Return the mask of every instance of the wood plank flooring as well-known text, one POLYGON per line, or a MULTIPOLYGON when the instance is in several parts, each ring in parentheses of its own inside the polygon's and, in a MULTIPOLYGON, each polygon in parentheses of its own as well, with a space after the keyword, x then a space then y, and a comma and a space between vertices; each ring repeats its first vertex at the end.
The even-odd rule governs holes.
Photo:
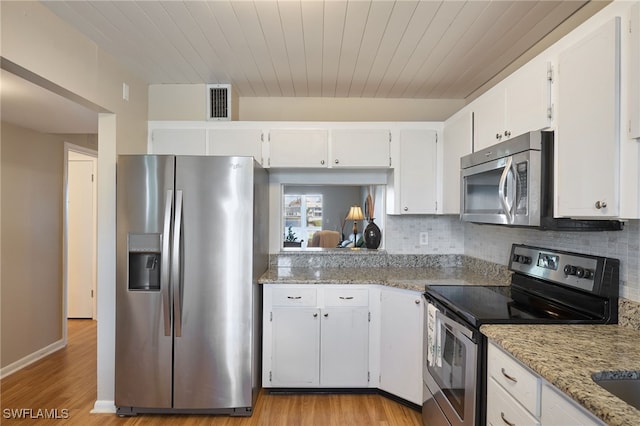
POLYGON ((260 426, 368 426, 372 425, 391 426, 421 426, 421 414, 417 411, 377 394, 305 394, 289 395, 260 393, 252 417, 238 418, 224 416, 186 415, 144 415, 128 418, 120 418, 114 414, 89 414, 96 399, 96 322, 91 320, 68 320, 68 346, 2 380, 0 386, 1 425, 22 425, 26 424, 49 425, 167 425, 260 426), (12 418, 12 411, 18 410, 30 418, 12 418), (65 419, 43 419, 42 416, 56 415, 65 419))

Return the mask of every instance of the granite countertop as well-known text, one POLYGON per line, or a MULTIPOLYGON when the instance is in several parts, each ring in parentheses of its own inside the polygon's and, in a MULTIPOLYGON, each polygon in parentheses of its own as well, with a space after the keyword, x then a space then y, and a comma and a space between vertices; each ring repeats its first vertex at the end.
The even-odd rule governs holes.
POLYGON ((272 267, 260 278, 259 283, 264 284, 375 284, 411 290, 424 291, 426 285, 508 285, 509 283, 489 275, 468 270, 460 267, 444 268, 410 267, 375 268, 351 268, 293 267, 272 267))
POLYGON ((548 381, 609 425, 640 425, 640 412, 595 383, 591 376, 604 379, 620 377, 633 378, 640 378, 640 331, 630 328, 617 325, 483 325, 481 332, 548 381))

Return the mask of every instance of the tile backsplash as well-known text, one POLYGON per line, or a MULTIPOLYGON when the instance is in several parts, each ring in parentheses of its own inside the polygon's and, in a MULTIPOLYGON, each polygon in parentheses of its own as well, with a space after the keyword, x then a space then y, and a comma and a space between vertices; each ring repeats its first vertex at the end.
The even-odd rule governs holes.
POLYGON ((465 224, 459 220, 458 216, 430 216, 408 215, 395 216, 387 215, 384 230, 385 248, 387 252, 394 254, 464 254, 464 242, 465 224), (427 233, 427 244, 420 244, 420 235, 423 231, 427 233))
POLYGON ((616 258, 621 261, 620 288, 620 296, 640 303, 640 220, 633 220, 626 222, 623 231, 599 232, 567 232, 541 231, 534 229, 472 224, 460 222, 458 216, 387 216, 385 246, 387 252, 394 254, 461 254, 506 266, 512 243, 518 243, 616 258), (420 245, 419 233, 428 232, 428 244, 420 245))

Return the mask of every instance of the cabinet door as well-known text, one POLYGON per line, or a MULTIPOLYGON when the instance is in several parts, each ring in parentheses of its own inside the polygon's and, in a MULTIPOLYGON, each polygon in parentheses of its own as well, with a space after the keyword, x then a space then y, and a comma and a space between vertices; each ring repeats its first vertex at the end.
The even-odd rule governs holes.
POLYGON ((620 99, 620 18, 616 17, 576 44, 560 53, 558 67, 558 110, 556 140, 556 215, 568 217, 617 217, 619 213, 619 155, 620 133, 619 121, 620 99))
POLYGON ((327 167, 328 143, 328 133, 326 130, 314 129, 274 129, 269 132, 269 156, 268 167, 316 168, 320 168, 327 167))
POLYGON ((228 156, 252 156, 254 159, 262 164, 262 129, 208 129, 208 134, 206 147, 207 155, 228 156))
POLYGON ((364 387, 368 386, 369 358, 369 309, 365 307, 340 308, 324 308, 321 313, 321 331, 320 382, 323 387, 364 387))
POLYGON ((506 106, 505 129, 508 137, 514 137, 524 133, 549 127, 551 120, 549 113, 551 105, 550 95, 551 91, 551 82, 549 78, 551 71, 551 65, 543 62, 535 62, 524 66, 510 77, 506 83, 506 106))
POLYGON ((161 155, 206 155, 206 150, 205 146, 206 140, 206 129, 155 129, 151 131, 151 138, 149 146, 149 153, 161 155))
POLYGON ((601 425, 605 424, 586 410, 559 392, 556 388, 546 382, 542 388, 542 392, 541 396, 542 402, 542 410, 541 421, 543 425, 548 426, 583 425, 601 425))
POLYGON ((423 304, 420 292, 384 288, 381 294, 381 316, 380 385, 381 389, 409 401, 420 405, 423 403, 422 388, 423 304))
POLYGON ((443 214, 460 214, 460 158, 472 152, 472 135, 473 123, 471 111, 467 111, 466 113, 446 121, 444 125, 442 146, 443 152, 443 171, 442 175, 443 199, 443 205, 441 210, 443 214))
POLYGON ((437 133, 433 130, 401 130, 400 135, 400 162, 399 166, 400 178, 400 192, 401 214, 433 214, 437 212, 437 133))
POLYGON ((331 160, 330 167, 347 167, 386 168, 390 167, 390 131, 386 129, 366 129, 362 130, 340 129, 332 131, 330 156, 331 160))
POLYGON ((319 310, 315 308, 304 307, 286 308, 274 308, 272 312, 272 340, 270 386, 300 387, 317 387, 319 383, 320 323, 319 310))
POLYGON ((474 152, 481 150, 504 140, 505 124, 506 92, 502 86, 491 90, 477 100, 473 110, 474 129, 473 148, 474 152))

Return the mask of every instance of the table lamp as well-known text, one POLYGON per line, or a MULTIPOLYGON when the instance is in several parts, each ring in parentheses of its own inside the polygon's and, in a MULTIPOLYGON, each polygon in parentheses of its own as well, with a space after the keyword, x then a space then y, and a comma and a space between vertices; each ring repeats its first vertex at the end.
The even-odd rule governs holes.
POLYGON ((357 243, 356 238, 357 240, 357 220, 364 220, 364 216, 362 210, 360 206, 355 205, 350 207, 350 209, 346 219, 354 221, 353 225, 354 243, 354 248, 357 243))

